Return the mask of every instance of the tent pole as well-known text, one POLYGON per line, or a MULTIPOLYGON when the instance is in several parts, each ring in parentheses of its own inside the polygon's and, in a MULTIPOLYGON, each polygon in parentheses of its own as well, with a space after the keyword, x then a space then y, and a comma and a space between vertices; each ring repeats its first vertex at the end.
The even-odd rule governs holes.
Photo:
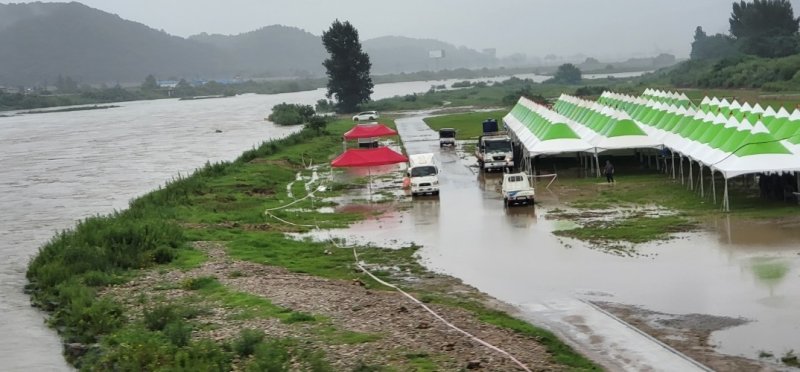
POLYGON ((797 186, 797 192, 800 193, 800 172, 796 172, 797 186))
POLYGON ((715 178, 715 172, 712 167, 711 172, 711 176, 712 196, 713 202, 716 206, 716 197, 715 178))
POLYGON ((693 175, 692 164, 693 162, 690 158, 689 160, 689 174, 688 178, 689 188, 690 190, 694 190, 693 175))
POLYGON ((601 173, 599 159, 597 151, 597 148, 595 148, 595 152, 594 157, 595 155, 595 160, 597 167, 597 173, 596 177, 599 178, 601 175, 601 173))
POLYGON ((683 159, 682 155, 679 156, 680 170, 681 184, 683 185, 685 184, 684 180, 683 163, 683 159))
POLYGON ((725 180, 724 195, 723 210, 724 212, 728 212, 730 211, 729 204, 729 199, 728 184, 728 180, 726 177, 725 180))
POLYGON ((704 192, 703 173, 703 165, 700 165, 700 188, 701 198, 704 198, 704 192))
POLYGON ((676 175, 675 162, 674 152, 671 151, 672 172, 672 178, 673 180, 676 179, 676 175))
POLYGON ((371 167, 368 167, 368 192, 369 202, 370 204, 372 200, 371 195, 371 186, 372 182, 371 173, 371 167))

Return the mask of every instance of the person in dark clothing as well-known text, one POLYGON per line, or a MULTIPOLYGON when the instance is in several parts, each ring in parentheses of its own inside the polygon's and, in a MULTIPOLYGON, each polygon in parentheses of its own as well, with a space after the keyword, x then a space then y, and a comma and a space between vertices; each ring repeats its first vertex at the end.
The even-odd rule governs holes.
POLYGON ((614 167, 611 163, 611 162, 607 160, 605 166, 605 173, 607 180, 608 183, 613 183, 615 182, 614 177, 614 167))

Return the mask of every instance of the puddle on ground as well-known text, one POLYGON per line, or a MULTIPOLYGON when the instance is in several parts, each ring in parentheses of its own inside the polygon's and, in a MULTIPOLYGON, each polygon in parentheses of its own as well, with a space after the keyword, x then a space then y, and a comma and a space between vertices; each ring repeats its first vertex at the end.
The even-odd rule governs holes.
MULTIPOLYGON (((635 305, 657 312, 672 314, 697 314, 750 321, 711 332, 711 342, 721 352, 757 359, 761 350, 779 354, 791 349, 800 350, 800 248, 800 235, 796 221, 787 220, 779 223, 755 223, 730 216, 706 222, 702 231, 677 234, 676 239, 637 245, 635 256, 607 254, 580 241, 556 237, 553 232, 578 226, 574 221, 549 219, 548 213, 570 211, 564 203, 570 196, 546 190, 543 183, 537 183, 536 206, 505 208, 497 190, 500 174, 483 175, 472 169, 470 160, 449 149, 439 150, 436 139, 425 126, 410 119, 398 120, 401 135, 415 140, 405 142, 408 153, 435 152, 443 165, 440 177, 441 195, 434 199, 407 199, 383 211, 380 216, 360 222, 347 229, 306 234, 319 240, 342 236, 351 244, 369 244, 391 248, 419 244, 421 261, 430 269, 457 277, 499 299, 512 304, 534 304, 566 296, 635 305)), ((610 214, 605 211, 589 218, 616 218, 628 214, 664 216, 675 212, 651 206, 636 208, 622 208, 610 214)), ((527 314, 541 321, 562 322, 543 314, 527 314)), ((336 199, 346 205, 359 197, 354 195, 336 199)), ((339 208, 365 208, 378 214, 374 204, 339 208)))

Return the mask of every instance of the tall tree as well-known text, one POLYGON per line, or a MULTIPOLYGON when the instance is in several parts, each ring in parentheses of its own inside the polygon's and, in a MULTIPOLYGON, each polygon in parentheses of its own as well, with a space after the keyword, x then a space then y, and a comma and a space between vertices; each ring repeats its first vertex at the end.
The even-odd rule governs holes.
POLYGON ((755 54, 762 57, 780 57, 790 55, 798 52, 798 27, 800 20, 794 17, 792 5, 788 0, 755 0, 751 2, 741 1, 733 4, 732 13, 729 20, 730 26, 730 32, 739 42, 743 52, 749 54, 755 54))
POLYGON ((736 46, 734 41, 730 36, 722 34, 717 34, 708 36, 699 25, 696 29, 691 51, 690 58, 694 60, 722 59, 736 56, 740 54, 736 46))
POLYGON ((370 100, 374 85, 370 76, 371 63, 368 55, 362 49, 357 30, 347 21, 343 23, 337 19, 322 36, 323 45, 330 55, 323 63, 329 79, 327 86, 327 98, 335 97, 337 102, 337 112, 353 112, 357 110, 359 105, 370 100))
POLYGON ((561 84, 579 84, 582 80, 582 73, 580 69, 573 64, 567 63, 559 66, 553 78, 550 79, 546 82, 561 84))
POLYGON ((158 89, 159 87, 158 83, 155 77, 151 74, 145 78, 145 80, 141 86, 142 91, 143 90, 150 90, 150 91, 158 89))

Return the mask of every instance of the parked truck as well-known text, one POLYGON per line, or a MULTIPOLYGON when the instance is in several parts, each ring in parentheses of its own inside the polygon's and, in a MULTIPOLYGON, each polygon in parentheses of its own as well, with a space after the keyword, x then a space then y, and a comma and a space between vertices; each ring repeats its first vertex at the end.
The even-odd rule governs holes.
POLYGON ((534 202, 535 194, 533 186, 531 185, 529 176, 525 172, 521 173, 515 173, 505 174, 503 180, 501 189, 505 206, 509 207, 515 204, 533 204, 534 202))
POLYGON ((475 152, 481 169, 485 171, 509 169, 514 168, 514 153, 511 139, 507 132, 499 130, 497 120, 490 119, 483 122, 483 134, 479 137, 475 152))
POLYGON ((409 166, 406 175, 408 177, 412 196, 427 194, 435 195, 439 195, 439 181, 438 176, 439 170, 435 163, 434 153, 419 154, 409 155, 409 166))

